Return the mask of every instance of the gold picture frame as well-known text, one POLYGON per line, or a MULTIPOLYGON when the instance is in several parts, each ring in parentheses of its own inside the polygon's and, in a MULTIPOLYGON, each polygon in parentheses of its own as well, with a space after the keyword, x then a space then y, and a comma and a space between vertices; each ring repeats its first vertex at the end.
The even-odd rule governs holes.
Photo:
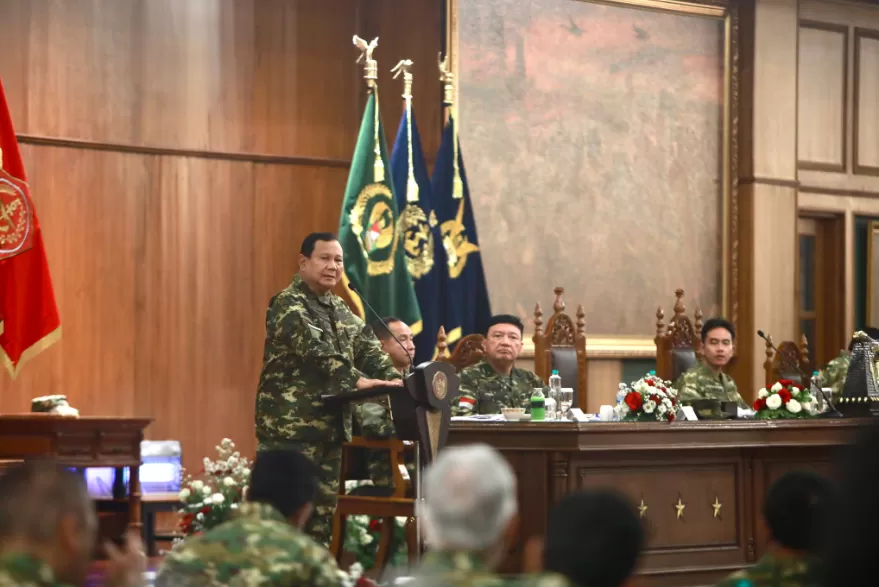
MULTIPOLYGON (((599 4, 626 6, 690 16, 715 18, 723 22, 724 43, 722 147, 721 159, 722 175, 721 206, 722 210, 721 265, 721 311, 734 325, 738 325, 739 303, 739 226, 738 184, 739 172, 739 95, 740 81, 739 58, 739 9, 737 3, 724 0, 685 1, 681 0, 571 0, 599 4)), ((652 358, 656 356, 654 338, 646 336, 623 336, 606 333, 591 333, 587 332, 587 356, 591 359, 625 359, 652 358)), ((445 53, 456 80, 459 79, 459 7, 461 0, 446 0, 445 53)), ((522 354, 523 358, 533 357, 532 332, 525 335, 526 342, 522 354)), ((459 102, 459 84, 455 84, 452 113, 456 114, 459 102)), ((655 316, 644 316, 645 324, 653 324, 655 316)), ((657 300, 657 304, 664 306, 668 300, 657 300)))

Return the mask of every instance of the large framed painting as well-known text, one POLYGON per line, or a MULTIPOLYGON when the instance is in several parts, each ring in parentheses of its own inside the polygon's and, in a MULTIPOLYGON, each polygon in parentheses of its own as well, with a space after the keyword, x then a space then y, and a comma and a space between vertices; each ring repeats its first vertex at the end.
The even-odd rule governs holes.
POLYGON ((706 317, 722 313, 735 320, 737 224, 737 53, 738 15, 726 2, 691 2, 656 0, 447 0, 447 50, 457 84, 454 107, 493 310, 518 314, 530 325, 535 302, 550 306, 553 287, 563 286, 569 308, 584 304, 589 352, 592 357, 628 349, 651 354, 658 305, 670 314, 676 288, 684 288, 689 312, 698 306, 706 317))

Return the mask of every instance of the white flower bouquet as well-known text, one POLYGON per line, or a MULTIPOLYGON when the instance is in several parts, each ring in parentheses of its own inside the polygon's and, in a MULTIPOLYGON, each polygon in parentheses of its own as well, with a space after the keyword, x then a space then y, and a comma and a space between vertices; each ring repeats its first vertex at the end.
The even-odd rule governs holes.
POLYGON ((670 422, 675 419, 678 403, 678 391, 672 387, 671 382, 664 381, 652 373, 628 386, 621 382, 617 396, 617 404, 614 409, 619 419, 625 421, 653 421, 670 422))

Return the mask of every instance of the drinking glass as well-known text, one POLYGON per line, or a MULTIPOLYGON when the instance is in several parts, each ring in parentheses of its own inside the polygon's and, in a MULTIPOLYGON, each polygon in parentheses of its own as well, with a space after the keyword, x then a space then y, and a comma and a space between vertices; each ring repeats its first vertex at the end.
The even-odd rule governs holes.
POLYGON ((559 391, 558 402, 558 408, 560 412, 561 418, 564 418, 568 411, 572 407, 573 399, 573 388, 563 388, 559 391))

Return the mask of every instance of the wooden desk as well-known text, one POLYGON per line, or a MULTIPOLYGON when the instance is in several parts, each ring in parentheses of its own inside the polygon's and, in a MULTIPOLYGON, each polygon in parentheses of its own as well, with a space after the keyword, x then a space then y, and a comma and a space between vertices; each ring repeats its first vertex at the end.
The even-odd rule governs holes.
MULTIPOLYGON (((141 463, 140 444, 143 439, 145 429, 153 420, 148 418, 66 417, 44 414, 0 415, 0 459, 23 460, 30 458, 51 458, 63 466, 82 468, 99 467, 130 468, 130 476, 128 498, 128 526, 141 532, 141 500, 139 478, 139 467, 141 463)), ((125 494, 122 474, 116 474, 117 481, 114 485, 114 496, 121 499, 125 494)))
POLYGON ((580 488, 611 487, 628 496, 635 506, 644 506, 643 519, 649 542, 639 570, 648 586, 711 585, 727 574, 755 562, 765 551, 768 538, 760 513, 767 486, 787 471, 801 469, 830 474, 837 450, 854 438, 857 428, 870 420, 830 420, 645 423, 580 423, 564 422, 524 423, 452 422, 449 444, 486 443, 500 449, 517 473, 521 525, 520 538, 504 564, 503 572, 519 572, 522 562, 522 548, 529 537, 543 535, 549 510, 564 495, 580 488), (677 504, 684 505, 679 518, 677 504))

